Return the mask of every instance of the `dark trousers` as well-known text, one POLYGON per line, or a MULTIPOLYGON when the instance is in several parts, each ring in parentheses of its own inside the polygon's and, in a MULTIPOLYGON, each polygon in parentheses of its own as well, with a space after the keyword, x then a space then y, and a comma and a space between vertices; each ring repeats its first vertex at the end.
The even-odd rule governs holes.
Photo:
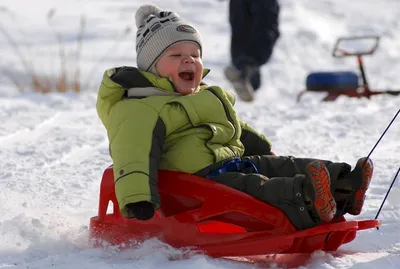
POLYGON ((275 43, 279 36, 278 22, 279 10, 279 6, 277 0, 230 0, 229 9, 229 19, 231 27, 231 57, 233 65, 241 71, 250 66, 256 70, 251 77, 251 82, 254 89, 259 89, 261 82, 259 67, 268 61, 272 53, 275 43))
MULTIPOLYGON (((263 155, 261 156, 251 156, 242 158, 251 160, 255 165, 258 170, 259 174, 254 173, 251 168, 247 168, 241 172, 227 172, 212 178, 212 180, 244 192, 277 207, 282 210, 297 229, 304 229, 314 227, 320 223, 311 217, 306 209, 305 201, 297 193, 303 194, 303 186, 306 165, 316 159, 304 158, 296 158, 288 156, 279 156, 263 155)), ((334 163, 330 161, 323 160, 329 171, 332 182, 337 180, 341 176, 343 171, 348 172, 350 166, 345 163, 334 163)))

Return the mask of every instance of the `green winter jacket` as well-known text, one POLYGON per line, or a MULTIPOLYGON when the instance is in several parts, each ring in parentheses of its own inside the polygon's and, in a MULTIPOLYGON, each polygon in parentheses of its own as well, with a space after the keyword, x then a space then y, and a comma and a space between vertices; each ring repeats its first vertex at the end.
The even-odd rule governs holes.
MULTIPOLYGON (((168 79, 158 77, 151 73, 141 71, 133 67, 122 67, 107 70, 104 74, 99 90, 97 102, 97 112, 107 131, 110 145, 110 152, 113 162, 115 189, 121 213, 127 217, 131 217, 125 208, 126 204, 141 201, 150 201, 157 208, 160 202, 157 186, 157 173, 159 169, 194 173, 206 167, 229 158, 257 154, 269 154, 271 147, 270 142, 244 122, 240 120, 233 108, 234 102, 234 96, 218 87, 213 86, 201 85, 200 90, 195 94, 183 96, 176 92, 173 85, 168 79)), ((205 69, 204 74, 209 72, 205 69)))

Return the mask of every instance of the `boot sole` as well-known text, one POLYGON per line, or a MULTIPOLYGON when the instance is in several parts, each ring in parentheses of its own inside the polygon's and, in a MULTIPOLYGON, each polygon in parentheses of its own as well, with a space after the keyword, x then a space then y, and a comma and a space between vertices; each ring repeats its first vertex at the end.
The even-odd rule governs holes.
POLYGON ((331 221, 334 217, 336 212, 336 203, 331 192, 330 187, 330 178, 329 173, 326 167, 322 161, 314 161, 307 165, 306 170, 313 186, 315 194, 315 199, 313 205, 322 222, 326 223, 331 221))
POLYGON ((359 161, 361 163, 357 165, 363 165, 362 168, 362 182, 361 186, 358 191, 355 192, 354 197, 353 204, 352 208, 348 211, 349 214, 354 215, 359 215, 361 212, 365 199, 366 193, 369 187, 372 178, 373 172, 373 164, 371 160, 369 159, 368 158, 366 162, 364 158, 359 161))

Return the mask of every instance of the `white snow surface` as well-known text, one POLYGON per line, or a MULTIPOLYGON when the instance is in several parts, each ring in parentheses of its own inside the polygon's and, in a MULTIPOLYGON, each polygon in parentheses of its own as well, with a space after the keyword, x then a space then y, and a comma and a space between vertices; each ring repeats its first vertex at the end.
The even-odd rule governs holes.
MULTIPOLYGON (((190 255, 151 239, 135 250, 95 249, 88 245, 88 220, 97 213, 99 186, 103 171, 111 163, 106 132, 97 116, 95 108, 97 87, 106 68, 124 65, 135 65, 135 36, 134 13, 140 5, 149 2, 137 0, 100 1, 86 0, 34 0, 0 0, 0 83, 0 268, 83 268, 107 269, 112 268, 205 268, 284 268, 286 264, 246 264, 194 254, 190 255), (22 54, 33 62, 38 75, 51 77, 59 71, 59 54, 56 35, 61 35, 71 70, 77 65, 73 60, 81 15, 87 20, 79 63, 84 88, 80 94, 70 93, 65 94, 53 93, 45 95, 34 93, 28 75, 16 51, 4 34, 4 30, 11 34, 22 54), (13 75, 24 87, 26 91, 20 92, 6 74, 13 75), (49 27, 46 17, 51 7, 56 9, 49 27), (132 27, 132 32, 124 36, 127 27, 132 27), (175 260, 170 258, 183 255, 187 258, 175 260)), ((400 107, 400 96, 376 95, 369 100, 343 97, 332 103, 319 102, 323 94, 306 94, 300 103, 296 103, 296 95, 304 88, 306 75, 311 71, 344 70, 358 71, 355 58, 336 59, 331 56, 331 50, 336 37, 355 35, 378 35, 382 37, 379 49, 374 55, 365 57, 366 71, 372 88, 400 88, 400 3, 396 0, 320 0, 281 0, 280 28, 282 33, 270 62, 262 68, 263 85, 254 104, 246 104, 238 101, 236 106, 241 117, 263 132, 273 143, 273 151, 278 154, 344 161, 354 165, 358 158, 368 154, 400 107)), ((300 268, 400 268, 400 184, 396 182, 379 217, 383 223, 381 228, 359 232, 354 241, 341 247, 337 253, 316 252, 300 268)), ((178 13, 192 22, 202 33, 204 40, 204 64, 212 70, 205 82, 230 88, 223 76, 223 67, 229 64, 229 46, 228 1, 204 0, 154 0, 155 4, 178 13)), ((362 215, 348 219, 373 219, 400 164, 400 119, 396 119, 372 155, 375 170, 362 215)))

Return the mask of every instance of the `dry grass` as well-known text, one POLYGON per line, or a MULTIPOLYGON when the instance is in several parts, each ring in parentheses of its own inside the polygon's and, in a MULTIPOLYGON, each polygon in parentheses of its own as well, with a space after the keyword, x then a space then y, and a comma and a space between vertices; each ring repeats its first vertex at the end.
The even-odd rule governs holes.
MULTIPOLYGON (((85 31, 87 25, 86 18, 83 14, 80 18, 79 27, 75 41, 76 47, 72 53, 67 53, 65 47, 65 43, 63 35, 55 29, 53 22, 56 12, 54 8, 48 11, 46 18, 49 26, 52 30, 57 41, 59 70, 57 74, 49 75, 40 74, 36 69, 34 60, 33 53, 23 53, 22 46, 16 40, 13 34, 9 31, 0 23, 0 34, 4 36, 15 54, 25 73, 29 76, 30 84, 29 88, 38 93, 61 92, 59 93, 71 92, 80 93, 84 84, 88 88, 90 81, 83 83, 80 66, 85 31)), ((123 39, 131 32, 131 28, 127 27, 122 36, 117 39, 113 45, 94 65, 89 72, 89 74, 93 73, 97 63, 104 61, 111 51, 116 51, 116 49, 123 39)), ((6 69, 2 69, 1 73, 10 79, 17 89, 21 92, 26 92, 25 86, 20 82, 20 79, 6 69)), ((4 13, 9 15, 15 22, 15 15, 10 11, 4 7, 0 7, 0 14, 4 13)), ((23 34, 23 29, 19 26, 19 32, 23 34)), ((32 45, 26 45, 28 51, 32 45)))

